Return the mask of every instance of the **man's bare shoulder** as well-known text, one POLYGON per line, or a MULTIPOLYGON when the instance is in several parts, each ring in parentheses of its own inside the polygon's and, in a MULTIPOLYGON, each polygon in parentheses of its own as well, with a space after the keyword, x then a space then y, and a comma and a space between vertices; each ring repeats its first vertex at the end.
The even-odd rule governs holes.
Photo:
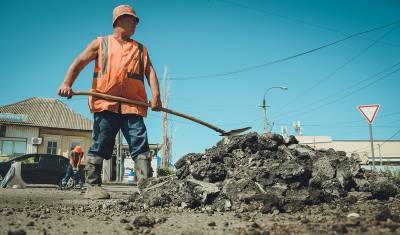
POLYGON ((87 47, 88 49, 93 50, 98 50, 100 46, 101 42, 103 39, 104 38, 100 36, 98 37, 97 37, 93 40, 91 41, 87 47))

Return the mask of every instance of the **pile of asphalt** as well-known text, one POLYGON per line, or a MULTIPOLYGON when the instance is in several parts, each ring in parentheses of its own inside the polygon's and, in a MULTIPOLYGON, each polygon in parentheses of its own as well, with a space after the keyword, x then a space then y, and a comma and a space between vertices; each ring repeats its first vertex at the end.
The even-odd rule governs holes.
POLYGON ((265 213, 296 212, 310 206, 334 201, 347 200, 349 194, 369 200, 388 200, 396 196, 399 192, 400 181, 388 174, 376 173, 364 170, 360 166, 358 156, 354 154, 349 158, 345 152, 332 149, 322 150, 317 150, 305 145, 300 145, 296 139, 292 136, 286 140, 280 135, 275 134, 265 135, 259 135, 255 133, 250 133, 245 135, 232 137, 223 140, 203 153, 191 153, 184 156, 175 163, 176 176, 163 177, 150 179, 140 186, 140 192, 131 196, 130 201, 134 204, 145 208, 172 208, 191 209, 207 211, 234 211, 238 212, 257 211, 265 213))

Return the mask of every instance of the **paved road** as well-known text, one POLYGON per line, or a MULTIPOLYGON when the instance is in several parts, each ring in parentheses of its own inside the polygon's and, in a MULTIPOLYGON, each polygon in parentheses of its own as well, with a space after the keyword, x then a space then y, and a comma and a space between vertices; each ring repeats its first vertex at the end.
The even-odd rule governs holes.
POLYGON ((162 234, 226 234, 241 226, 246 226, 232 215, 233 213, 221 215, 195 212, 168 210, 163 210, 147 212, 141 212, 131 209, 121 209, 123 204, 133 192, 138 190, 136 186, 114 185, 103 185, 111 194, 111 200, 90 201, 83 197, 84 192, 77 190, 62 191, 51 185, 31 185, 25 189, 0 189, 0 234, 6 234, 11 231, 21 229, 30 234, 135 234, 139 233, 162 234), (135 228, 132 222, 138 215, 145 215, 160 221, 155 226, 135 228), (216 226, 209 226, 211 222, 216 222, 216 226))
POLYGON ((94 201, 88 200, 83 197, 83 192, 76 190, 65 191, 57 190, 55 186, 43 186, 32 185, 27 189, 0 189, 0 235, 20 229, 30 234, 134 234, 142 233, 149 234, 262 234, 254 231, 269 231, 263 234, 341 234, 346 231, 350 234, 400 234, 400 227, 398 223, 388 219, 384 221, 376 221, 376 213, 388 214, 382 206, 388 206, 394 215, 399 215, 400 207, 400 199, 396 198, 390 201, 366 201, 360 200, 356 203, 344 201, 336 205, 330 203, 306 208, 296 213, 262 214, 256 211, 250 212, 208 212, 201 210, 180 209, 176 207, 166 209, 162 208, 149 208, 145 205, 130 202, 129 198, 138 187, 119 185, 104 185, 111 195, 111 199, 94 201), (135 226, 133 222, 139 216, 147 216, 157 222, 150 226, 135 226), (358 213, 362 216, 355 221, 347 218, 347 214, 352 212, 358 213))

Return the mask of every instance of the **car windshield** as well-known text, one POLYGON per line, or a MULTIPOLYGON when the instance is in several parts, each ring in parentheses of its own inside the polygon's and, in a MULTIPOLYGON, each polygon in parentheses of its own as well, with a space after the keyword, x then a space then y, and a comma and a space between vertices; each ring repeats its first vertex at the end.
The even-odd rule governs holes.
POLYGON ((35 155, 31 156, 20 161, 24 164, 35 164, 39 162, 39 155, 35 155))

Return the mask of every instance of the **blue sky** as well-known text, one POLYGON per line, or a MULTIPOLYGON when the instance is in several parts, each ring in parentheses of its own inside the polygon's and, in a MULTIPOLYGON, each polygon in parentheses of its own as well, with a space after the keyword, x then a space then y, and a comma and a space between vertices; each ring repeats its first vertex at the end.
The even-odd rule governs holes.
MULTIPOLYGON (((70 63, 96 36, 106 35, 112 33, 111 12, 116 5, 130 3, 141 19, 133 38, 146 45, 160 80, 163 74, 164 66, 168 66, 170 81, 170 108, 202 119, 227 130, 251 125, 253 131, 263 132, 263 114, 260 105, 265 91, 272 86, 289 86, 289 91, 271 90, 267 95, 270 121, 274 131, 279 132, 281 125, 288 125, 289 133, 293 134, 292 121, 302 121, 304 135, 328 135, 336 139, 368 139, 367 123, 356 109, 356 105, 376 103, 381 104, 381 109, 374 124, 374 139, 388 139, 400 128, 399 90, 400 86, 400 65, 396 65, 400 60, 400 28, 398 24, 355 37, 329 47, 280 63, 226 76, 200 78, 204 75, 225 73, 251 67, 300 53, 335 41, 354 33, 360 32, 400 20, 400 0, 337 0, 301 1, 289 0, 271 1, 207 0, 175 1, 157 0, 135 1, 44 1, 1 1, 0 13, 2 34, 0 38, 0 49, 2 53, 0 60, 0 106, 35 96, 57 98, 56 93, 70 63), (195 79, 184 78, 199 77, 195 79)), ((187 152, 201 152, 215 144, 220 138, 215 132, 199 125, 177 117, 171 117, 174 161, 187 152)), ((151 112, 146 120, 150 143, 161 143, 161 113, 151 112)), ((70 100, 61 99, 75 110, 87 117, 92 118, 85 98, 77 97, 70 100)), ((92 63, 81 74, 73 86, 74 90, 88 90, 91 85, 92 63)))

